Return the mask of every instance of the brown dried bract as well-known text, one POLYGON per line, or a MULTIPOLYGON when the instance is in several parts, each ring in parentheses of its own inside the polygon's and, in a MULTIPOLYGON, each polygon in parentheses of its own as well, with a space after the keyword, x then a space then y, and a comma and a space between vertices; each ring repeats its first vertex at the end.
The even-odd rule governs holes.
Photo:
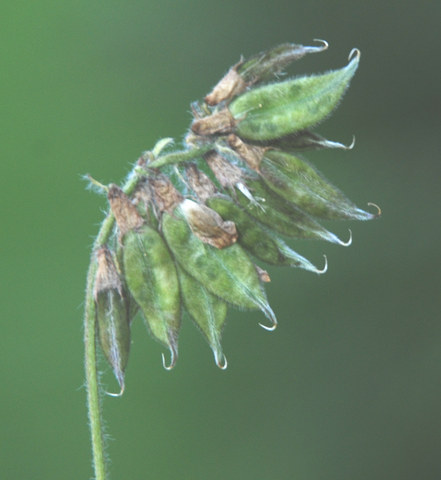
POLYGON ((241 140, 238 136, 234 134, 230 134, 227 139, 228 143, 232 149, 236 151, 237 153, 246 163, 253 171, 259 172, 260 165, 265 153, 269 149, 266 147, 261 147, 247 144, 241 140))
POLYGON ((150 212, 150 208, 152 204, 153 200, 153 196, 148 179, 147 177, 143 177, 139 182, 133 194, 133 204, 138 207, 138 211, 145 217, 149 218, 150 212))
POLYGON ((227 161, 222 155, 215 151, 209 151, 204 157, 211 170, 212 170, 216 178, 219 182, 224 188, 231 188, 238 183, 241 183, 243 180, 243 173, 241 169, 227 161))
POLYGON ((233 131, 237 123, 228 108, 225 108, 214 114, 201 118, 195 119, 191 126, 191 130, 195 133, 202 136, 228 133, 233 131))
POLYGON ((229 100, 246 90, 247 84, 242 77, 237 71, 237 69, 243 62, 242 58, 237 64, 231 67, 224 77, 219 81, 213 89, 204 99, 206 103, 212 106, 216 105, 225 100, 229 100))
POLYGON ((115 264, 111 253, 107 246, 102 246, 96 251, 97 269, 94 285, 94 296, 96 303, 98 300, 98 295, 103 292, 111 290, 116 290, 122 298, 123 293, 122 284, 115 264))
POLYGON ((150 178, 149 181, 152 191, 155 204, 160 213, 165 211, 172 213, 176 206, 182 202, 183 198, 179 191, 175 188, 169 179, 164 174, 159 174, 150 178))
POLYGON ((213 183, 206 174, 200 171, 195 164, 191 163, 186 168, 186 174, 190 187, 201 201, 204 202, 215 194, 217 190, 213 183))
POLYGON ((120 242, 128 231, 138 228, 143 225, 144 221, 134 205, 132 203, 128 196, 115 184, 110 184, 108 191, 108 198, 111 210, 115 217, 119 231, 119 236, 120 242))
POLYGON ((187 199, 181 203, 181 209, 192 231, 201 241, 219 249, 227 247, 236 242, 238 234, 234 222, 230 221, 224 221, 218 213, 204 205, 199 204, 187 199))

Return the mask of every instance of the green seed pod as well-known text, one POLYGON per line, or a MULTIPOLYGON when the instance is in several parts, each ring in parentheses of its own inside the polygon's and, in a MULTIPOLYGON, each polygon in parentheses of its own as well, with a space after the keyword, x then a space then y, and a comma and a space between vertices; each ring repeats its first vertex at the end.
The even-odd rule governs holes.
POLYGON ((338 104, 348 86, 358 66, 360 52, 355 49, 355 54, 349 64, 341 69, 318 75, 300 77, 255 88, 241 95, 230 104, 229 109, 234 120, 229 119, 229 125, 234 127, 234 121, 238 122, 234 132, 244 139, 262 141, 281 137, 302 130, 316 124, 326 118, 338 104))
POLYGON ((264 81, 274 77, 292 62, 301 58, 308 53, 314 53, 324 51, 328 46, 327 42, 318 40, 324 44, 319 47, 315 47, 299 45, 288 43, 280 45, 265 52, 262 52, 245 61, 241 60, 228 71, 227 73, 204 99, 206 103, 213 106, 219 104, 221 101, 230 100, 235 96, 241 93, 248 87, 258 82, 264 81))
POLYGON ((281 72, 291 63, 300 59, 307 54, 322 52, 328 48, 328 42, 321 40, 314 40, 323 44, 317 47, 288 43, 282 44, 267 51, 256 55, 252 57, 248 60, 238 65, 237 70, 248 86, 259 82, 266 81, 274 77, 281 72))
POLYGON ((227 362, 222 350, 221 343, 221 337, 227 314, 227 304, 222 300, 211 293, 200 283, 187 273, 178 265, 177 268, 180 285, 183 304, 197 326, 205 337, 213 352, 216 363, 221 369, 227 368, 227 362))
POLYGON ((139 306, 138 305, 129 291, 125 282, 123 271, 123 246, 119 243, 117 243, 116 250, 115 258, 117 267, 120 272, 122 272, 121 277, 124 298, 127 305, 129 325, 131 325, 132 322, 139 310, 139 306))
POLYGON ((296 267, 301 268, 317 273, 323 273, 323 271, 318 269, 306 259, 292 250, 281 240, 267 230, 237 205, 227 196, 216 195, 207 200, 207 205, 211 208, 216 211, 226 220, 234 220, 239 235, 238 240, 241 245, 253 255, 257 258, 272 265, 296 267))
POLYGON ((288 202, 264 186, 260 179, 249 179, 246 183, 254 198, 254 201, 250 201, 249 195, 245 195, 242 191, 238 190, 235 197, 238 204, 249 214, 274 231, 291 238, 302 239, 314 239, 326 241, 344 246, 348 246, 351 242, 344 242, 331 232, 326 229, 306 213, 295 205, 288 202))
POLYGON ((224 249, 219 249, 208 245, 192 234, 191 230, 178 208, 173 216, 165 213, 162 218, 162 230, 165 238, 175 258, 182 268, 208 289, 212 293, 229 303, 242 308, 254 309, 259 307, 272 323, 272 327, 263 327, 269 329, 274 329, 277 324, 275 316, 267 301, 266 296, 260 282, 255 267, 245 252, 238 244, 234 244, 224 249))
POLYGON ((129 291, 141 309, 147 325, 153 337, 168 348, 171 354, 171 362, 167 369, 171 369, 176 362, 178 347, 177 343, 180 324, 180 300, 179 285, 175 266, 166 244, 158 232, 145 224, 140 228, 126 233, 123 250, 124 273, 129 291))
POLYGON ((328 220, 342 219, 357 220, 369 220, 375 218, 375 215, 362 210, 357 207, 338 189, 331 184, 307 162, 291 154, 273 150, 267 152, 261 164, 260 172, 265 183, 271 190, 289 202, 294 204, 312 216, 328 220))
POLYGON ((103 246, 96 252, 97 264, 97 270, 94 285, 94 293, 97 329, 101 347, 106 358, 112 368, 121 390, 120 395, 124 390, 124 373, 128 362, 130 347, 130 337, 129 314, 128 304, 124 295, 121 280, 114 261, 113 256, 107 247, 103 246))

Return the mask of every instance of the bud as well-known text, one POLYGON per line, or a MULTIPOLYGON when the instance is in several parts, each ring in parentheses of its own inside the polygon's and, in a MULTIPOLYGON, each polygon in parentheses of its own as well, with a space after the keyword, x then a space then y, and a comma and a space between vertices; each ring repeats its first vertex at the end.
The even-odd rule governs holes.
POLYGON ((237 123, 234 132, 243 139, 262 141, 278 138, 304 129, 316 124, 326 118, 338 104, 347 88, 358 66, 360 52, 355 49, 355 55, 346 67, 320 75, 306 76, 251 89, 237 98, 228 106, 234 120, 229 122, 231 126, 237 123))
POLYGON ((200 283, 178 266, 177 268, 181 291, 181 295, 184 306, 197 326, 205 337, 213 352, 216 363, 221 369, 225 369, 227 365, 226 359, 222 351, 221 342, 221 337, 227 314, 227 304, 222 300, 211 293, 200 283))
POLYGON ((213 294, 238 307, 252 309, 259 308, 272 323, 271 329, 275 328, 277 322, 274 314, 268 303, 255 268, 248 256, 237 243, 223 249, 218 249, 204 243, 192 233, 185 220, 178 217, 180 211, 176 211, 174 216, 165 213, 162 218, 162 231, 169 247, 180 266, 213 294))
POLYGON ((237 232, 234 222, 230 221, 224 221, 220 215, 215 211, 203 205, 197 203, 186 198, 180 205, 180 209, 188 223, 193 233, 202 241, 217 248, 224 248, 236 242, 237 238, 237 232))
POLYGON ((375 215, 362 210, 357 207, 338 189, 331 184, 308 163, 293 155, 279 151, 268 151, 261 165, 261 172, 264 182, 272 191, 312 216, 328 220, 344 219, 353 220, 369 220, 375 218, 375 215))
POLYGON ((97 327, 99 341, 104 354, 111 367, 120 386, 122 394, 124 388, 124 373, 128 362, 130 347, 130 333, 128 305, 125 298, 121 281, 112 254, 106 246, 102 246, 96 253, 97 265, 97 270, 94 285, 94 295, 97 327))
POLYGON ((161 236, 151 227, 144 225, 140 229, 129 231, 126 235, 123 250, 124 271, 128 289, 140 308, 148 328, 153 337, 169 349, 171 354, 171 363, 167 369, 172 368, 176 362, 178 349, 177 343, 180 324, 180 299, 178 278, 173 260, 165 243, 161 236))

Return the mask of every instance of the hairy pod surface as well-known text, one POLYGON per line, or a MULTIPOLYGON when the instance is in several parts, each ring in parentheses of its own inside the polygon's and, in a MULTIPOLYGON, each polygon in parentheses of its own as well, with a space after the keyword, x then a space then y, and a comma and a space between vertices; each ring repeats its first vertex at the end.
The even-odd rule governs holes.
POLYGON ((103 352, 113 371, 122 391, 124 390, 124 374, 128 361, 130 349, 130 340, 129 307, 123 292, 122 284, 112 254, 108 248, 104 246, 96 252, 97 262, 97 269, 94 286, 95 311, 96 315, 96 323, 99 341, 103 352))
POLYGON ((168 248, 159 233, 149 226, 145 225, 138 229, 129 231, 125 237, 123 252, 124 271, 127 285, 133 297, 139 306, 152 336, 170 350, 172 359, 170 367, 174 366, 177 357, 178 343, 178 336, 181 318, 180 309, 180 292, 176 269, 168 248))
MULTIPOLYGON (((251 140, 268 140, 284 136, 307 128, 325 119, 339 103, 351 80, 358 66, 359 58, 358 50, 347 66, 324 74, 300 77, 255 88, 239 96, 230 104, 229 109, 236 122, 235 131, 241 138, 251 140)), ((230 122, 232 126, 235 122, 230 122)))
POLYGON ((234 219, 239 234, 238 241, 244 248, 257 258, 272 265, 302 268, 310 271, 317 272, 317 268, 305 258, 288 247, 284 242, 262 226, 252 217, 246 213, 243 209, 234 203, 229 197, 217 195, 207 200, 207 205, 214 209, 225 219, 234 219))
POLYGON ((238 244, 234 244, 224 249, 219 249, 206 244, 194 235, 185 220, 179 217, 179 209, 177 209, 174 216, 165 213, 162 218, 162 228, 164 236, 174 256, 182 268, 202 284, 212 293, 229 303, 241 308, 254 309, 258 308, 268 317, 274 326, 276 323, 275 316, 268 303, 255 268, 248 256, 238 244))
POLYGON ((191 104, 193 119, 182 146, 175 148, 171 138, 160 139, 151 151, 143 152, 122 188, 112 184, 107 187, 89 177, 93 185, 107 191, 111 212, 104 222, 96 241, 97 247, 107 244, 116 250, 116 256, 105 246, 92 256, 88 285, 95 284, 87 302, 86 318, 95 317, 100 345, 123 390, 130 343, 130 322, 139 309, 153 337, 170 350, 172 368, 177 358, 181 308, 185 309, 208 341, 218 366, 223 369, 227 364, 221 345, 221 336, 229 304, 244 309, 260 309, 271 322, 270 331, 278 324, 268 301, 262 284, 270 281, 270 275, 253 261, 262 261, 272 265, 296 267, 318 273, 326 271, 327 265, 321 270, 288 246, 283 239, 318 239, 348 247, 353 236, 345 243, 320 224, 318 220, 369 220, 380 216, 360 209, 313 167, 295 153, 315 149, 350 149, 354 146, 328 140, 311 130, 337 107, 358 67, 360 52, 354 48, 345 67, 317 75, 300 76, 279 82, 279 75, 288 64, 308 54, 326 50, 329 44, 317 39, 318 46, 309 46, 287 43, 240 61, 231 67, 204 99, 191 104))
POLYGON ((211 106, 216 105, 223 101, 228 101, 252 85, 273 78, 278 74, 292 62, 298 60, 308 53, 314 53, 324 51, 328 46, 326 42, 321 41, 322 45, 318 47, 298 45, 291 43, 285 43, 269 50, 258 54, 245 61, 242 58, 238 63, 234 65, 205 98, 205 102, 211 106))
POLYGON ((328 220, 369 220, 374 218, 373 214, 361 210, 346 197, 340 190, 335 187, 304 160, 288 153, 273 150, 267 152, 262 162, 260 171, 265 184, 274 192, 312 216, 328 220))
POLYGON ((264 81, 270 80, 279 74, 291 63, 300 59, 307 54, 322 52, 328 48, 327 42, 319 40, 315 40, 323 44, 319 46, 304 46, 299 44, 287 43, 279 45, 264 52, 262 52, 239 64, 237 70, 248 86, 264 81))
POLYGON ((225 368, 226 363, 221 344, 222 331, 226 320, 227 310, 227 303, 210 292, 199 282, 178 265, 177 268, 181 291, 182 300, 185 307, 194 322, 205 337, 213 352, 216 363, 220 368, 225 368))
POLYGON ((291 238, 324 240, 333 243, 342 244, 339 238, 331 232, 330 232, 297 206, 289 203, 283 198, 264 186, 260 179, 247 180, 247 185, 256 201, 251 201, 245 194, 240 191, 236 191, 236 200, 240 206, 246 210, 249 214, 274 231, 291 238))

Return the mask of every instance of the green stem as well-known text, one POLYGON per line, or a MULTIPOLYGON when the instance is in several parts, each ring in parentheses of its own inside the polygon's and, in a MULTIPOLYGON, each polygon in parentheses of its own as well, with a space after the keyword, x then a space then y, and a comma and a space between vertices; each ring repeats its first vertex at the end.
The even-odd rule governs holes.
POLYGON ((150 162, 147 166, 149 168, 159 168, 163 166, 172 164, 176 164, 193 160, 202 156, 210 150, 214 148, 214 144, 210 144, 200 147, 195 147, 188 150, 177 152, 173 152, 162 156, 150 162))
MULTIPOLYGON (((106 465, 104 453, 104 435, 103 431, 98 378, 96 355, 96 344, 95 305, 93 293, 95 275, 97 267, 95 257, 95 252, 98 247, 107 243, 112 234, 115 220, 111 212, 109 213, 104 220, 94 243, 90 265, 87 277, 87 286, 85 304, 84 329, 85 361, 88 414, 91 436, 93 463, 95 475, 95 480, 106 480, 106 465)), ((132 172, 123 188, 126 194, 131 194, 139 181, 139 177, 132 172)))
POLYGON ((99 396, 97 366, 96 361, 95 334, 95 305, 93 295, 93 286, 96 269, 96 263, 93 252, 90 268, 88 273, 85 312, 84 340, 85 344, 85 360, 88 412, 92 446, 93 459, 93 463, 95 474, 95 480, 105 480, 106 476, 106 468, 104 456, 104 448, 102 423, 99 396))

